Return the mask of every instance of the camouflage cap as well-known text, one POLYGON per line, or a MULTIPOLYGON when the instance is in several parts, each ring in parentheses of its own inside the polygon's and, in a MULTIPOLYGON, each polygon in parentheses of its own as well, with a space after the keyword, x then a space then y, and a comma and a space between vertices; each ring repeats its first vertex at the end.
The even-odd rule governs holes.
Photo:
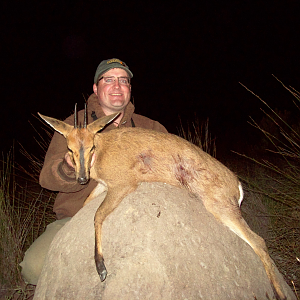
POLYGON ((113 59, 104 60, 99 64, 95 73, 94 79, 94 83, 96 84, 100 76, 111 69, 116 68, 120 68, 125 70, 132 79, 133 75, 126 63, 116 58, 111 58, 113 59))

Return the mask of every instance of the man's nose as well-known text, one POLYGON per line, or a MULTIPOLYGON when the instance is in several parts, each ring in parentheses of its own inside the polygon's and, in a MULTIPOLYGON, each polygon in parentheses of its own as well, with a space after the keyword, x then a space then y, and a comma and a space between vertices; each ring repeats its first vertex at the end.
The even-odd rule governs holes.
POLYGON ((118 79, 117 78, 114 82, 114 86, 120 88, 120 84, 118 79))

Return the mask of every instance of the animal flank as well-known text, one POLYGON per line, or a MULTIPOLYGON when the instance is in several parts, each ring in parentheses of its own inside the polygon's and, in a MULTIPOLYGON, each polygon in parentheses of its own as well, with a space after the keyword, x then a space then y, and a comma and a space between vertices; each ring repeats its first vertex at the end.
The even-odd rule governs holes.
MULTIPOLYGON (((105 280, 107 273, 101 248, 102 232, 102 225, 106 218, 119 204, 127 195, 135 190, 140 182, 163 182, 175 186, 188 189, 191 193, 203 201, 204 206, 218 220, 249 244, 262 261, 270 281, 276 292, 279 299, 286 299, 278 277, 274 269, 276 268, 268 253, 264 240, 252 231, 242 217, 239 207, 241 203, 243 195, 241 184, 235 175, 228 168, 196 146, 177 136, 139 128, 124 128, 101 133, 97 132, 115 119, 119 114, 114 114, 97 120, 79 129, 75 122, 75 127, 53 118, 47 117, 39 114, 41 118, 66 137, 70 157, 75 165, 75 175, 79 183, 84 184, 91 178, 107 186, 107 195, 95 214, 95 258, 96 268, 101 281, 105 280)), ((101 190, 96 187, 86 200, 85 204, 98 196, 101 190)))

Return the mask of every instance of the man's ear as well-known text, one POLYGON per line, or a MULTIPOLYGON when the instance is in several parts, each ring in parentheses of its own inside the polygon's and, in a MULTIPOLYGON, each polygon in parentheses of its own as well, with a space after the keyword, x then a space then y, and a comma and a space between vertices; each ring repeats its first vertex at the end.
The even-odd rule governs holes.
POLYGON ((93 84, 93 90, 96 95, 97 95, 97 91, 98 89, 96 84, 93 84))

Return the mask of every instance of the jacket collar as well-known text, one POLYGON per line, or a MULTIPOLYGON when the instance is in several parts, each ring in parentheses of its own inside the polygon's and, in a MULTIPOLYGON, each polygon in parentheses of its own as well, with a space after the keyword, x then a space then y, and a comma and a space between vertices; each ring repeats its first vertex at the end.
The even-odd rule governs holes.
MULTIPOLYGON (((93 121, 93 116, 92 118, 93 111, 97 119, 105 116, 105 115, 99 103, 97 96, 93 93, 88 99, 87 104, 88 119, 88 123, 94 122, 93 121)), ((125 126, 126 127, 130 127, 131 125, 131 121, 135 108, 131 101, 129 102, 125 109, 123 117, 119 125, 119 127, 125 126)), ((115 125, 111 124, 107 127, 113 126, 115 125)))

